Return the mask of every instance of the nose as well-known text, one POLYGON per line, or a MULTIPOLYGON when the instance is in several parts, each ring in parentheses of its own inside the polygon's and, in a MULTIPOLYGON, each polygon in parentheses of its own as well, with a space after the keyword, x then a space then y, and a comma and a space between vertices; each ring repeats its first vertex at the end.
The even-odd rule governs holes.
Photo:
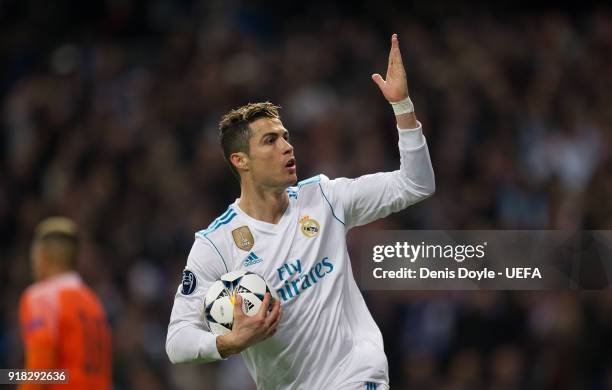
POLYGON ((292 154, 293 152, 293 146, 287 140, 283 139, 281 140, 284 142, 283 147, 284 147, 284 151, 283 154, 292 154))

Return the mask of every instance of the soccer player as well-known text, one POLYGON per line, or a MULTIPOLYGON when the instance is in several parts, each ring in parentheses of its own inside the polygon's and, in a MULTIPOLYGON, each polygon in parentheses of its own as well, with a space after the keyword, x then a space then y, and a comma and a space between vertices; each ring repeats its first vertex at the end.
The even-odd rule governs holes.
POLYGON ((75 271, 79 244, 76 224, 69 219, 61 217, 52 217, 41 222, 37 227, 31 250, 32 270, 35 282, 23 293, 20 304, 20 320, 25 352, 25 369, 64 369, 69 371, 68 384, 47 385, 43 384, 23 384, 19 389, 83 389, 94 390, 111 388, 111 334, 104 309, 94 292, 84 284, 80 277, 75 271))
POLYGON ((382 336, 369 311, 353 277, 345 239, 348 230, 401 210, 433 194, 436 185, 425 139, 408 95, 407 80, 400 53, 398 39, 395 33, 392 37, 386 80, 377 74, 371 76, 395 111, 399 136, 400 168, 393 172, 372 174, 353 179, 339 178, 332 181, 322 174, 297 183, 296 158, 276 106, 269 103, 250 104, 229 112, 220 122, 220 138, 224 154, 241 185, 241 196, 206 229, 197 233, 183 273, 183 280, 176 294, 168 331, 166 350, 172 363, 199 361, 208 363, 240 352, 259 389, 388 389, 388 364, 383 348, 382 336), (239 298, 234 308, 234 322, 231 332, 218 337, 206 330, 204 314, 204 296, 210 285, 226 272, 242 269, 260 274, 279 295, 269 312, 270 294, 266 294, 261 311, 253 317, 244 315, 239 298))

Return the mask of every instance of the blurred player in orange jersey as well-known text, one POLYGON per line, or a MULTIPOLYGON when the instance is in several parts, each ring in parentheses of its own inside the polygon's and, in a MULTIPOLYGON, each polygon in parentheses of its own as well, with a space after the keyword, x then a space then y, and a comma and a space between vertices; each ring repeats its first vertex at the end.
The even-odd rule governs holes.
POLYGON ((69 369, 69 384, 44 385, 40 384, 21 385, 20 389, 84 389, 91 390, 111 388, 111 333, 103 307, 94 292, 85 285, 75 270, 79 244, 76 224, 69 219, 61 217, 53 217, 42 221, 37 227, 31 250, 32 270, 35 281, 22 295, 20 305, 20 321, 25 350, 25 369, 69 369))

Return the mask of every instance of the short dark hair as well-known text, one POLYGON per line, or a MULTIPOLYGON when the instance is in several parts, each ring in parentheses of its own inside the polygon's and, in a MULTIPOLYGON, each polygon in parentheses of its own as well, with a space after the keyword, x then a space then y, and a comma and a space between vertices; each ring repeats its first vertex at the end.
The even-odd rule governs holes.
POLYGON ((232 172, 240 182, 240 177, 235 167, 231 162, 230 157, 232 153, 240 152, 249 153, 249 140, 251 136, 251 130, 249 124, 260 118, 273 118, 280 119, 279 111, 280 107, 268 102, 260 102, 256 103, 251 103, 232 110, 223 116, 219 124, 219 137, 222 150, 225 158, 232 172))

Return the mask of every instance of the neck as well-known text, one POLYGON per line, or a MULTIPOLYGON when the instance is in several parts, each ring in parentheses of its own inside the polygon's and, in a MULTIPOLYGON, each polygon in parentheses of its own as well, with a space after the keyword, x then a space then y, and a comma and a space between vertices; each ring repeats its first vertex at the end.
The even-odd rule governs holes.
POLYGON ((70 269, 62 267, 52 267, 48 269, 47 269, 40 275, 39 276, 37 280, 40 281, 47 280, 66 273, 72 272, 72 269, 70 269))
POLYGON ((241 187, 241 196, 239 202, 239 206, 246 214, 255 219, 274 224, 279 222, 289 204, 289 199, 285 189, 277 189, 265 188, 247 183, 243 183, 241 187))

